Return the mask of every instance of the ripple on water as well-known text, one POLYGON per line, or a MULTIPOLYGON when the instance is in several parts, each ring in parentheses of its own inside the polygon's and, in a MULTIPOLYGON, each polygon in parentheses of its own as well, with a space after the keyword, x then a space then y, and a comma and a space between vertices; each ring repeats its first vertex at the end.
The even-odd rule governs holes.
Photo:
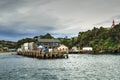
POLYGON ((64 59, 46 60, 42 60, 30 58, 7 54, 4 54, 0 55, 0 64, 3 64, 1 65, 0 66, 0 80, 119 80, 120 78, 120 56, 110 55, 89 55, 85 54, 79 55, 71 55, 70 54, 69 59, 64 59))

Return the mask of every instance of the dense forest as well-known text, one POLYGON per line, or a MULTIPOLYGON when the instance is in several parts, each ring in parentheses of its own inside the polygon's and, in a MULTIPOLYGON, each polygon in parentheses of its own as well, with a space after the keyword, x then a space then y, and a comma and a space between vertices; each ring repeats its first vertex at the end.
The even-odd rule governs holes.
POLYGON ((112 28, 102 28, 104 27, 96 28, 95 27, 91 30, 89 30, 85 32, 79 32, 77 39, 74 43, 73 45, 80 46, 81 47, 86 46, 90 46, 97 50, 107 50, 105 49, 111 50, 115 50, 119 48, 120 48, 120 24, 117 25, 112 28))

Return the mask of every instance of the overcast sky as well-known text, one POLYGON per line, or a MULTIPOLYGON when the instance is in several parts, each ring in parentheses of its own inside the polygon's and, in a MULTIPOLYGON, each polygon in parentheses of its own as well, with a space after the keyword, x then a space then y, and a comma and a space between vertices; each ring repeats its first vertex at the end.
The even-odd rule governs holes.
POLYGON ((120 22, 120 0, 0 0, 0 40, 7 40, 16 41, 20 39, 28 37, 32 37, 43 34, 47 33, 51 33, 54 37, 59 37, 70 36, 68 37, 76 36, 78 33, 79 32, 88 30, 93 28, 94 27, 98 27, 102 26, 106 27, 110 27, 112 23, 113 18, 117 24, 118 23, 120 22))

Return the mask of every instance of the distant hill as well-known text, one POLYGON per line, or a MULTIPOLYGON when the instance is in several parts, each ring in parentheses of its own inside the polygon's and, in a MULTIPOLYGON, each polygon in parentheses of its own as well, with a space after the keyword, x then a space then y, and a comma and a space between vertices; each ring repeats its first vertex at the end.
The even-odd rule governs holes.
POLYGON ((17 42, 8 41, 2 40, 0 40, 0 48, 5 47, 12 48, 16 48, 16 44, 17 42))

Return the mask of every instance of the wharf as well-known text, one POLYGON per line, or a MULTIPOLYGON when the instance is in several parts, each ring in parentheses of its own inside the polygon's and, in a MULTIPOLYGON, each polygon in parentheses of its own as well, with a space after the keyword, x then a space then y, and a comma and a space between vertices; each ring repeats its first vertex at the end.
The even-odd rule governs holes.
POLYGON ((43 52, 41 53, 37 51, 24 51, 22 52, 17 52, 17 56, 18 55, 29 57, 41 59, 65 59, 63 58, 67 59, 68 58, 68 54, 64 52, 53 53, 47 52, 43 52))

